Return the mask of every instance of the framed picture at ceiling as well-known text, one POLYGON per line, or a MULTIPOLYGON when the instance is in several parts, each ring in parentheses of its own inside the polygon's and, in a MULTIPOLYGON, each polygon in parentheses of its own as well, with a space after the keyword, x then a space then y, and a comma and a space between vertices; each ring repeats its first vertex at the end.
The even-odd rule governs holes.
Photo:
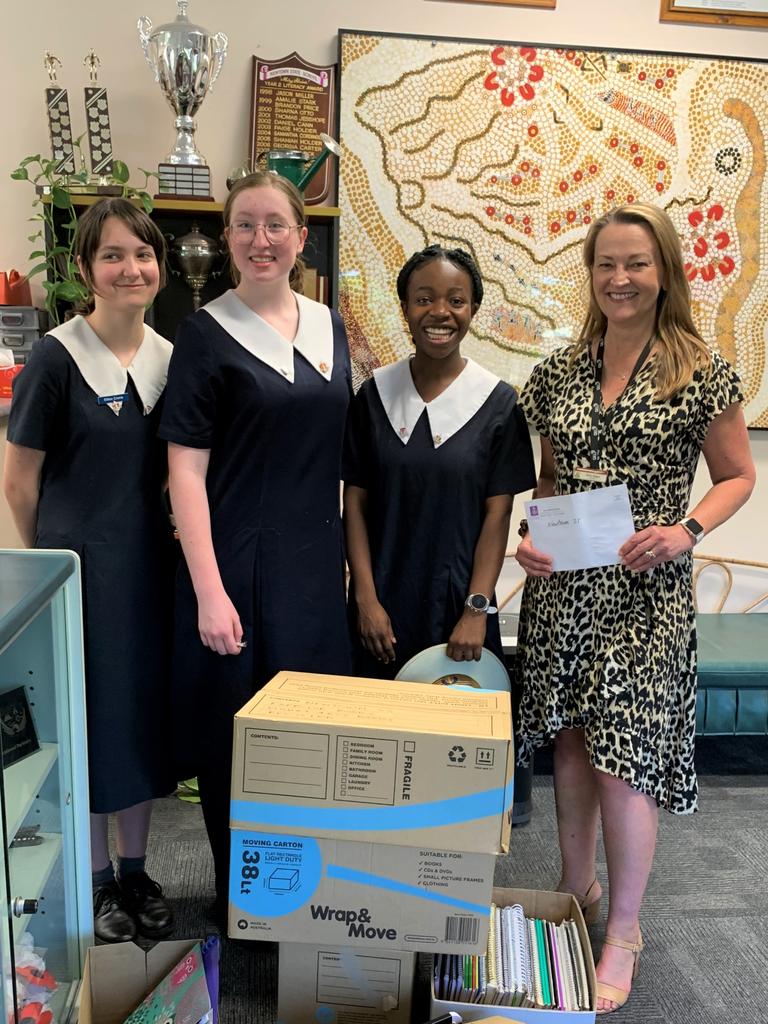
POLYGON ((660 21, 732 25, 757 28, 768 28, 768 0, 661 0, 660 21))
POLYGON ((405 356, 411 348, 394 290, 397 271, 410 253, 434 241, 471 250, 481 267, 487 293, 464 347, 473 358, 517 387, 524 383, 537 360, 576 338, 585 312, 585 274, 580 247, 591 222, 613 206, 638 200, 655 202, 668 211, 680 232, 696 320, 705 338, 737 368, 744 385, 749 425, 768 428, 768 245, 766 145, 768 134, 768 62, 686 55, 582 49, 517 42, 446 39, 340 31, 342 158, 340 162, 340 301, 351 343, 357 383, 377 367, 405 356))

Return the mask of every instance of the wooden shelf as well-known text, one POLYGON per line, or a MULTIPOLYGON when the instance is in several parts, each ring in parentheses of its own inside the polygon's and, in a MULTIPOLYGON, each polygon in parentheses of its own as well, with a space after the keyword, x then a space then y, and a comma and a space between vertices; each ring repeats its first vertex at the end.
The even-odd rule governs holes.
MULTIPOLYGON (((17 897, 39 900, 43 893, 47 882, 62 850, 62 835, 54 833, 41 833, 44 842, 38 846, 26 846, 8 850, 9 878, 12 900, 17 897)), ((24 915, 20 917, 13 917, 14 942, 18 941, 34 915, 24 915)))
POLYGON ((58 744, 42 743, 38 751, 6 769, 4 774, 6 785, 6 817, 9 841, 11 841, 22 824, 40 789, 58 757, 58 744))
MULTIPOLYGON (((168 199, 158 198, 153 200, 154 210, 195 214, 222 213, 224 208, 224 203, 210 200, 180 199, 168 199)), ((310 205, 305 207, 305 215, 314 218, 338 218, 340 214, 340 208, 336 206, 318 206, 310 205)), ((92 205, 106 197, 101 195, 79 193, 71 195, 74 207, 83 207, 92 205)))

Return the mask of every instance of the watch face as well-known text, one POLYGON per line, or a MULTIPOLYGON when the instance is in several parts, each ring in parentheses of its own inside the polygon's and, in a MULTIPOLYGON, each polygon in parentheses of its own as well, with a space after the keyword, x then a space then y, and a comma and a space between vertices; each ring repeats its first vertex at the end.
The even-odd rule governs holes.
POLYGON ((685 521, 685 525, 688 530, 696 536, 700 538, 704 533, 704 529, 699 522, 692 518, 690 518, 685 521))
POLYGON ((475 595, 470 595, 469 602, 472 608, 478 611, 485 611, 489 604, 489 600, 479 593, 475 595))

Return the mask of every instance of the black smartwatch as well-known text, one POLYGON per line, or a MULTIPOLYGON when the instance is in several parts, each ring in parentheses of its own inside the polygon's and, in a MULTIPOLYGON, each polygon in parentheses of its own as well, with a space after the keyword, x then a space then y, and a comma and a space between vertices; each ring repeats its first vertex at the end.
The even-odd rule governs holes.
POLYGON ((705 534, 705 531, 703 527, 698 521, 693 518, 687 518, 681 522, 681 524, 688 534, 693 538, 694 546, 702 540, 705 534))
POLYGON ((468 596, 465 602, 465 606, 474 612, 481 614, 495 614, 499 610, 495 607, 491 606, 489 598, 480 593, 473 593, 468 596))

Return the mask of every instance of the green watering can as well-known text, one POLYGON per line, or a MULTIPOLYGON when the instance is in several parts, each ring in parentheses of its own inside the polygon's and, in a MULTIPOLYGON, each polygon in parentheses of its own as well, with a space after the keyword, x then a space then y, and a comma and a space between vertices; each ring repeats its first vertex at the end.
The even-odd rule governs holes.
POLYGON ((314 158, 309 154, 300 150, 272 149, 259 154, 256 163, 265 166, 267 170, 282 176, 291 181, 297 188, 302 193, 331 153, 339 158, 341 150, 338 143, 325 133, 321 133, 320 138, 323 144, 323 148, 314 158))

